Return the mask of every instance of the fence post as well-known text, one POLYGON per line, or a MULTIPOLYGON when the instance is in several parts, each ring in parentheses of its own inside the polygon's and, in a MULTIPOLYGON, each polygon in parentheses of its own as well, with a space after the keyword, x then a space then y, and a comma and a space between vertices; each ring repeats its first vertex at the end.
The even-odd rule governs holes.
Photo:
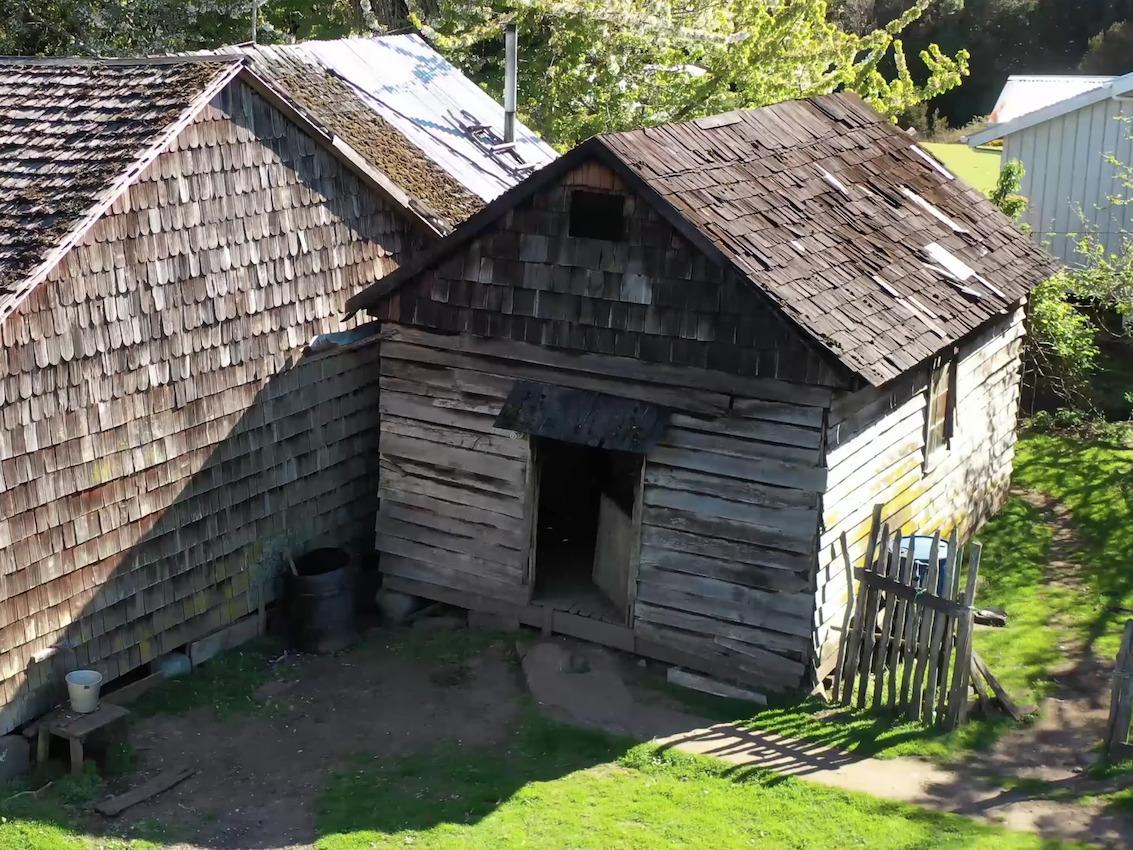
POLYGON ((1123 638, 1113 674, 1113 685, 1105 748, 1108 755, 1112 758, 1121 758, 1129 753, 1133 753, 1133 746, 1129 742, 1131 727, 1133 720, 1133 619, 1126 622, 1123 638))

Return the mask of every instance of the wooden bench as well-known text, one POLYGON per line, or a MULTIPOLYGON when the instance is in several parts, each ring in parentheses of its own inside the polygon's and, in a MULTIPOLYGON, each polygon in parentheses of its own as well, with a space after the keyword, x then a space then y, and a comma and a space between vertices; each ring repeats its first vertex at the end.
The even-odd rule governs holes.
POLYGON ((68 740, 70 750, 71 774, 81 773, 84 756, 84 742, 93 733, 106 728, 129 715, 128 710, 118 705, 104 702, 92 713, 82 714, 66 709, 58 709, 42 719, 38 726, 37 753, 37 763, 44 764, 48 759, 50 747, 50 737, 53 735, 68 740))

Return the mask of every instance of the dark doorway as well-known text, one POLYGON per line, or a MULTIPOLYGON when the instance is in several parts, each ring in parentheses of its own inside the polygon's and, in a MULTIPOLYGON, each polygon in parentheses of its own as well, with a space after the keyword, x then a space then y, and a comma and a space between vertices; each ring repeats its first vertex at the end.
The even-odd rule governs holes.
POLYGON ((536 438, 535 447, 539 469, 538 514, 534 575, 535 579, 533 601, 585 616, 620 623, 627 622, 631 583, 636 574, 631 562, 636 552, 640 526, 636 508, 642 468, 642 456, 631 453, 606 450, 552 439, 536 438))

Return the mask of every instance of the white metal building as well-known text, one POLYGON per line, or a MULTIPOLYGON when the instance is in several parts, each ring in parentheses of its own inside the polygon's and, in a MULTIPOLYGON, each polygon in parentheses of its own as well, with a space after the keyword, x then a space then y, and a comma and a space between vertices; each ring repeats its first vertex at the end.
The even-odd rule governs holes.
POLYGON ((1026 219, 1038 241, 1047 245, 1052 253, 1069 263, 1077 262, 1076 238, 1086 232, 1094 232, 1109 251, 1119 251, 1133 223, 1133 209, 1121 200, 1133 194, 1118 179, 1119 170, 1111 160, 1133 166, 1133 73, 1111 80, 1050 105, 997 124, 968 138, 968 145, 976 146, 1003 139, 1003 161, 1020 160, 1025 170, 1021 192, 1029 201, 1026 219))

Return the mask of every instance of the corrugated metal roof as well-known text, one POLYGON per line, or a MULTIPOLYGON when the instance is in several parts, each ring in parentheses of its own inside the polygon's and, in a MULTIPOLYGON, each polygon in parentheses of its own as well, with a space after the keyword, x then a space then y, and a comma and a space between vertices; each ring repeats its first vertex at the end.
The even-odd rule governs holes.
POLYGON ((1061 76, 1039 75, 1011 75, 1008 79, 989 117, 991 124, 1002 124, 1073 97, 1082 93, 1111 83, 1115 78, 1111 76, 1061 76))
MULTIPOLYGON (((519 168, 520 161, 510 156, 490 155, 463 130, 460 123, 488 125, 502 139, 504 108, 415 34, 306 42, 244 49, 249 52, 296 56, 330 69, 346 81, 367 104, 463 186, 484 201, 490 201, 530 173, 519 168)), ((556 151, 517 121, 515 151, 523 162, 537 169, 557 156, 556 151)))
POLYGON ((971 147, 984 144, 1081 109, 1112 97, 1123 97, 1133 91, 1133 73, 1113 78, 1070 78, 1068 79, 1104 80, 1101 83, 1069 95, 1060 100, 1039 107, 1010 119, 1002 119, 997 123, 991 124, 987 129, 969 136, 966 141, 971 147))

